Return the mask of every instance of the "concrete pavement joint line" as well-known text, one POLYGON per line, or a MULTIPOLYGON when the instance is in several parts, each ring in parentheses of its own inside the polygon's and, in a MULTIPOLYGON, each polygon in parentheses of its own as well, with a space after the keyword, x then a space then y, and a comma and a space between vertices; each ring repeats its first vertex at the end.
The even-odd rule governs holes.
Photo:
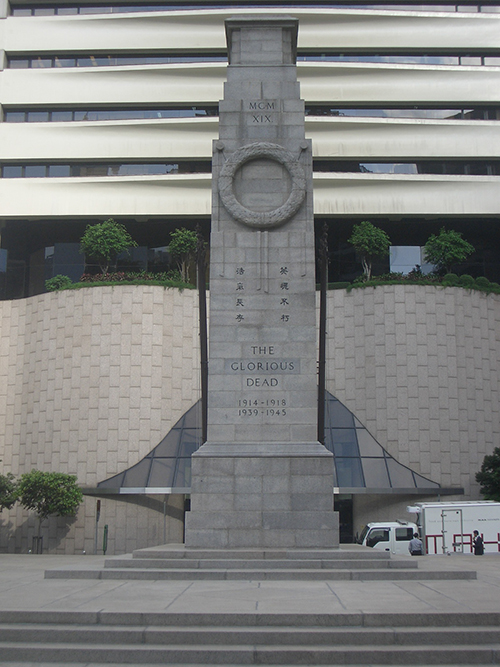
POLYGON ((194 582, 192 582, 185 588, 172 600, 169 603, 169 604, 163 609, 168 610, 171 605, 172 605, 183 595, 194 585, 194 582))
POLYGON ((345 611, 348 611, 346 606, 345 606, 340 598, 337 594, 333 589, 330 583, 331 582, 326 582, 326 586, 328 590, 329 589, 337 601, 345 611))
MULTIPOLYGON (((62 601, 67 600, 72 600, 74 597, 74 591, 71 592, 63 596, 52 599, 48 604, 42 605, 41 609, 46 609, 50 605, 56 604, 62 601)), ((92 598, 93 600, 97 599, 106 593, 102 593, 92 598)), ((119 583, 116 587, 116 584, 113 589, 114 590, 125 584, 119 583)), ((88 603, 87 602, 83 602, 79 604, 78 603, 77 608, 83 605, 88 603)), ((85 587, 85 590, 89 588, 94 588, 95 584, 94 585, 85 587)))
MULTIPOLYGON (((415 592, 406 590, 402 585, 397 582, 395 582, 395 587, 410 595, 421 602, 424 602, 431 607, 437 611, 437 609, 434 605, 423 598, 417 595, 415 592)), ((427 588, 431 590, 434 590, 429 587, 428 587, 420 582, 415 582, 417 586, 419 586, 427 588)))
MULTIPOLYGON (((473 608, 467 605, 464 605, 462 601, 450 596, 443 592, 439 591, 425 583, 419 582, 418 583, 421 587, 433 592, 438 593, 440 597, 444 597, 444 598, 462 606, 465 606, 468 610, 473 611, 473 608)), ((417 599, 428 604, 437 610, 437 608, 424 598, 420 597, 411 591, 406 590, 403 586, 400 587, 408 594, 412 595, 417 599)))

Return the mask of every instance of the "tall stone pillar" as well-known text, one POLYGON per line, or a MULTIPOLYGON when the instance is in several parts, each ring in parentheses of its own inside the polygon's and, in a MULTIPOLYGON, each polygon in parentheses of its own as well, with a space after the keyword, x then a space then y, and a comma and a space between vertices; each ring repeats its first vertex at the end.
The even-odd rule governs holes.
POLYGON ((196 547, 288 547, 338 547, 338 522, 333 510, 333 456, 317 441, 317 343, 311 145, 304 132, 304 104, 300 97, 295 67, 298 20, 284 16, 243 16, 226 20, 229 61, 224 97, 220 104, 220 139, 214 143, 210 285, 208 440, 192 458, 191 510, 186 521, 186 545, 196 547))

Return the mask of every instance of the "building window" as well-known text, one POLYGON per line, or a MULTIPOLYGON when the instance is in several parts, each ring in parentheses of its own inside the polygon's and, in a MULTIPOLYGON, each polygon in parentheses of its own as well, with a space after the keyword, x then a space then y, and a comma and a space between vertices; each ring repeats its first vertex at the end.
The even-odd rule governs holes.
POLYGON ((90 121, 158 119, 168 118, 215 117, 219 115, 217 107, 208 107, 193 107, 165 109, 128 109, 124 108, 116 109, 70 110, 49 110, 45 111, 13 110, 6 110, 4 114, 5 122, 57 122, 90 121))

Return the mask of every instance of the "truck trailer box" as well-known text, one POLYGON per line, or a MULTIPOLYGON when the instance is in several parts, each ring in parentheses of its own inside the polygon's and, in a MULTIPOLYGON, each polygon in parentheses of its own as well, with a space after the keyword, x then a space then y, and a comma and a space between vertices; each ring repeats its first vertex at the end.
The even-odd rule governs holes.
POLYGON ((407 508, 408 512, 416 516, 416 523, 427 554, 463 553, 468 554, 473 553, 473 531, 477 530, 484 541, 484 553, 500 553, 500 503, 489 501, 470 501, 468 502, 440 502, 418 503, 407 508))

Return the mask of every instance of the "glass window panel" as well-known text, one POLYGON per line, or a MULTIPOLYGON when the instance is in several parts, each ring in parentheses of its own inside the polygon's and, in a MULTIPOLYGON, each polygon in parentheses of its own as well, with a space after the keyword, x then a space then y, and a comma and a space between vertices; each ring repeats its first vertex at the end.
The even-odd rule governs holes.
POLYGON ((44 58, 38 57, 40 58, 33 59, 31 62, 31 67, 34 68, 51 68, 52 66, 52 58, 44 58))
POLYGON ((390 268, 391 272, 395 272, 407 274, 414 269, 417 264, 422 265, 421 251, 420 246, 390 246, 390 268))
POLYGON ((80 176, 108 176, 108 165, 88 165, 80 167, 80 176))
POLYGON ((366 487, 371 488, 383 488, 387 489, 390 488, 390 483, 384 458, 370 458, 362 457, 362 465, 366 487))
POLYGON ((491 172, 490 165, 484 162, 480 161, 476 161, 465 165, 465 173, 473 175, 485 175, 491 172))
POLYGON ((21 178, 23 174, 23 167, 18 165, 4 165, 2 171, 2 176, 5 178, 21 178))
POLYGON ((126 487, 146 487, 151 465, 151 459, 147 457, 126 471, 124 480, 122 485, 126 487))
POLYGON ((12 16, 30 16, 32 15, 32 11, 31 9, 19 8, 14 7, 13 9, 12 7, 12 16))
POLYGON ((152 175, 163 174, 167 173, 167 166, 163 164, 127 164, 123 165, 119 165, 116 175, 152 175))
POLYGON ((485 57, 484 60, 484 64, 488 66, 495 66, 500 67, 500 57, 485 57))
POLYGON ((179 458, 177 462, 177 467, 176 471, 173 485, 179 488, 186 487, 190 487, 191 483, 191 458, 179 458))
POLYGON ((355 429, 340 429, 332 428, 330 431, 331 437, 333 444, 333 451, 335 456, 348 457, 346 456, 359 457, 359 451, 357 442, 355 429))
POLYGON ((123 486, 123 481, 125 477, 126 471, 123 472, 104 481, 99 483, 97 486, 100 488, 119 488, 123 486))
POLYGON ((415 163, 360 163, 360 171, 371 173, 384 173, 393 174, 397 173, 408 174, 413 174, 417 173, 417 169, 415 163))
POLYGON ((14 58, 9 60, 9 68, 16 69, 20 69, 29 68, 30 64, 30 63, 29 59, 16 59, 14 58))
POLYGON ((75 67, 76 63, 76 59, 74 58, 65 58, 55 57, 54 63, 55 67, 75 67))
POLYGON ((461 65, 474 66, 481 66, 481 57, 479 56, 462 56, 461 55, 460 60, 461 65))
MULTIPOLYGON (((201 399, 192 406, 184 416, 184 420, 183 424, 185 429, 201 429, 201 399)), ((168 246, 163 246, 154 250, 162 251, 168 251, 168 246)))
POLYGON ((96 14, 111 13, 111 7, 99 6, 87 6, 83 5, 79 7, 79 14, 96 14))
POLYGON ((191 456, 201 445, 201 427, 197 429, 183 429, 182 433, 182 437, 180 450, 179 454, 182 456, 191 456))
POLYGON ((456 162, 444 162, 443 165, 443 169, 442 173, 446 174, 457 175, 464 175, 466 172, 464 163, 456 162))
POLYGON ((6 112, 5 117, 5 121, 8 122, 24 122, 26 118, 26 116, 25 112, 6 112))
POLYGON ((389 542, 389 538, 390 528, 374 528, 370 530, 366 540, 366 545, 373 548, 377 543, 382 542, 389 542))
POLYGON ((407 541, 409 542, 413 537, 413 529, 411 528, 406 528, 402 527, 400 528, 396 528, 395 531, 395 538, 397 542, 400 541, 407 541))
POLYGON ((28 122, 47 122, 49 119, 49 112, 47 111, 41 111, 39 112, 28 112, 28 122))
POLYGON ((414 118, 443 119, 458 119, 462 118, 462 111, 458 109, 416 109, 412 108, 408 109, 351 109, 347 108, 341 109, 329 109, 322 107, 311 107, 306 109, 306 115, 331 116, 374 117, 414 118))
POLYGON ((73 15, 78 14, 78 8, 76 7, 58 7, 56 11, 57 15, 73 15))
POLYGON ((112 58, 108 56, 104 56, 102 57, 92 57, 90 58, 92 66, 111 66, 116 64, 116 58, 112 58))
POLYGON ((55 8, 53 7, 44 7, 40 8, 34 8, 33 11, 33 15, 36 16, 43 16, 54 15, 55 13, 55 8))
POLYGON ((66 177, 70 176, 70 165, 50 165, 48 172, 49 177, 66 177))
POLYGON ((76 65, 79 67, 92 67, 93 65, 92 58, 88 57, 84 58, 78 58, 76 61, 76 65))
POLYGON ((337 485, 341 487, 363 487, 364 483, 360 459, 354 458, 334 458, 337 475, 337 485))
POLYGON ((327 402, 327 413, 329 421, 328 426, 340 428, 352 428, 354 425, 354 421, 352 413, 338 400, 329 400, 327 402))
POLYGON ((174 427, 160 443, 156 447, 154 450, 154 457, 174 457, 178 454, 180 437, 182 432, 181 429, 174 427))
POLYGON ((25 177, 32 178, 45 177, 47 169, 46 165, 28 165, 25 169, 25 177))
POLYGON ((373 457, 384 457, 384 452, 382 447, 370 433, 364 428, 357 428, 356 432, 358 443, 359 452, 362 457, 368 456, 373 457))
POLYGON ((55 122, 72 121, 73 119, 73 112, 71 111, 53 111, 51 114, 51 120, 55 122))
POLYGON ((395 459, 387 458, 387 464, 392 488, 410 488, 415 486, 411 470, 396 461, 395 459))
POLYGON ((152 463, 151 471, 147 485, 151 487, 169 487, 173 486, 173 482, 176 459, 174 458, 155 458, 152 463))
POLYGON ((413 474, 417 488, 438 488, 439 484, 430 480, 427 479, 422 476, 416 473, 413 474))

